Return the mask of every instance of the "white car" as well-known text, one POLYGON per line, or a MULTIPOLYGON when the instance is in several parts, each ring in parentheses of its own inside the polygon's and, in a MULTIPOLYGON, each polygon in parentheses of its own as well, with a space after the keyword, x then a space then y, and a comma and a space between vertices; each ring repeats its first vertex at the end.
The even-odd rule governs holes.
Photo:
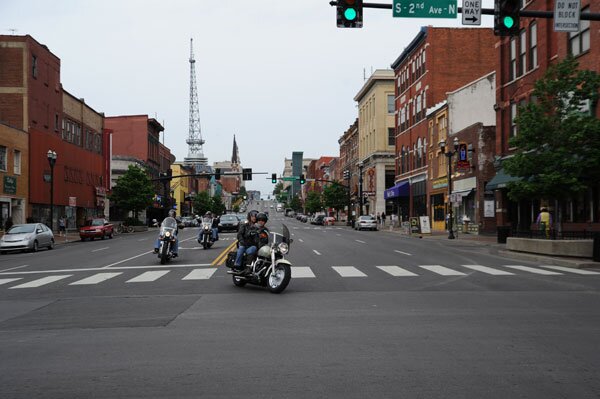
POLYGON ((41 223, 30 223, 24 224, 13 225, 0 239, 0 253, 4 255, 7 251, 18 250, 30 250, 35 252, 41 247, 46 247, 49 249, 53 249, 55 243, 52 231, 45 225, 41 223))
POLYGON ((368 229, 369 230, 377 230, 377 224, 376 219, 372 216, 368 215, 364 215, 359 217, 355 224, 355 229, 358 230, 368 229))

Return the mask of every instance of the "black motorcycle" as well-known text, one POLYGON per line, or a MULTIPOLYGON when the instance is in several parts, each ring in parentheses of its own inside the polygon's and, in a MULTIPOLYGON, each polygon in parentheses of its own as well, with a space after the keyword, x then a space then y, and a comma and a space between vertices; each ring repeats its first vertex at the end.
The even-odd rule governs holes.
MULTIPOLYGON (((246 269, 242 272, 232 270, 227 272, 232 275, 234 286, 242 287, 249 283, 255 285, 268 287, 269 291, 273 293, 281 293, 288 285, 291 279, 291 263, 285 259, 285 255, 288 254, 291 243, 290 234, 288 229, 284 224, 283 229, 283 234, 269 232, 269 244, 263 246, 258 250, 256 258, 247 266, 247 259, 245 254, 241 265, 246 265, 246 269)), ((226 267, 234 268, 237 251, 232 251, 227 255, 226 267)))
POLYGON ((159 237, 160 241, 160 245, 158 255, 161 264, 167 263, 173 256, 173 249, 175 244, 177 240, 177 233, 178 225, 176 220, 172 217, 168 217, 163 220, 161 224, 159 237))
POLYGON ((199 235, 198 239, 198 243, 202 245, 205 250, 209 248, 214 244, 214 240, 212 234, 212 222, 213 222, 212 218, 203 218, 201 223, 199 235))

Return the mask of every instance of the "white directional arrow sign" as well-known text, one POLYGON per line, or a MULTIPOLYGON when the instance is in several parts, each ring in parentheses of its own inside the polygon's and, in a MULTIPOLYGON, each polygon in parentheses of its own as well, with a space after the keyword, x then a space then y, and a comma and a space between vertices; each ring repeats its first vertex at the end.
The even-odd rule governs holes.
POLYGON ((462 9, 462 25, 481 25, 481 0, 463 0, 462 9))

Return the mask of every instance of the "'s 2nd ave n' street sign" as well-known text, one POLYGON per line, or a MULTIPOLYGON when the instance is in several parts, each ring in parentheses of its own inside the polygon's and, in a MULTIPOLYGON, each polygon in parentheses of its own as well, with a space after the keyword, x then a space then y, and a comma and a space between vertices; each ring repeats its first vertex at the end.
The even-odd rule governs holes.
POLYGON ((431 18, 457 18, 457 0, 393 0, 393 17, 431 18))

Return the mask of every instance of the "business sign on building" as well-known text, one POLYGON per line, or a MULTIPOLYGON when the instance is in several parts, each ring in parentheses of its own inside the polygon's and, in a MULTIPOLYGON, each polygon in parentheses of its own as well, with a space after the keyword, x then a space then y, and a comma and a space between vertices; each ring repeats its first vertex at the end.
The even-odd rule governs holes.
POLYGON ((3 192, 6 194, 16 194, 17 188, 17 178, 12 176, 4 176, 3 188, 3 192))
POLYGON ((75 197, 69 197, 69 206, 74 207, 78 206, 77 205, 77 198, 75 197))
POLYGON ((457 170, 460 171, 466 171, 470 170, 470 163, 468 159, 468 153, 467 144, 463 143, 459 144, 458 153, 457 170))

